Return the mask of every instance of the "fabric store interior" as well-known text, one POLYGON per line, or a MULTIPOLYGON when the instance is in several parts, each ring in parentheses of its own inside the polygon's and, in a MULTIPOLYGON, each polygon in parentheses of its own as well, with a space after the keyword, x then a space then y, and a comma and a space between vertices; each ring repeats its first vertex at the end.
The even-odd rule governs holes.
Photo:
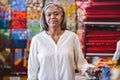
MULTIPOLYGON (((117 45, 117 41, 120 40, 120 0, 0 0, 0 80, 27 80, 27 64, 29 53, 30 45, 32 37, 40 32, 41 28, 40 23, 39 25, 41 15, 42 7, 49 2, 54 2, 60 5, 64 8, 66 16, 67 24, 67 29, 76 33, 79 37, 82 48, 82 51, 84 56, 90 64, 94 64, 96 68, 99 64, 104 64, 110 66, 108 71, 105 67, 104 71, 100 72, 99 78, 100 76, 101 80, 120 80, 120 62, 112 60, 114 54, 116 50, 117 45), (109 79, 103 79, 103 77, 109 77, 109 79)), ((83 78, 80 79, 79 76, 76 76, 76 80, 83 80, 81 79, 83 78)), ((120 60, 120 55, 119 58, 120 60)))

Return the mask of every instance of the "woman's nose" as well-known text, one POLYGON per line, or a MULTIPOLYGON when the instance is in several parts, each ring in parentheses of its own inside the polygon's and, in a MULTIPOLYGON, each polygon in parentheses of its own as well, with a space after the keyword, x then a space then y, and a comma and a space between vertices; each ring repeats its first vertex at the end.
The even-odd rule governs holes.
POLYGON ((51 18, 54 18, 56 16, 53 14, 51 14, 51 18))

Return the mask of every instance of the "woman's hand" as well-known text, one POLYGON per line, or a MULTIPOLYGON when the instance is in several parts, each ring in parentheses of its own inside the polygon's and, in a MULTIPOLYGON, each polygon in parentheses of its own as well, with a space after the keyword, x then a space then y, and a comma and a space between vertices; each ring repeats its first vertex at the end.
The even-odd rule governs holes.
POLYGON ((94 68, 93 72, 97 73, 102 71, 102 68, 105 67, 111 67, 103 64, 101 64, 99 65, 98 66, 94 68))

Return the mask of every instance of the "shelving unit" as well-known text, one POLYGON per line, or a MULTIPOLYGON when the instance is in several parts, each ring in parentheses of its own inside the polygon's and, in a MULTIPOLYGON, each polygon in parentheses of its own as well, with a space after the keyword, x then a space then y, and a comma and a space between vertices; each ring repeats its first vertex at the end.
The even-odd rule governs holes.
POLYGON ((120 20, 120 0, 91 0, 88 7, 85 9, 86 12, 85 16, 86 15, 85 21, 88 22, 119 22, 120 20))
POLYGON ((83 42, 84 49, 83 47, 85 57, 88 56, 113 56, 114 52, 115 52, 117 40, 120 38, 120 0, 91 0, 88 7, 85 8, 85 12, 86 18, 84 20, 84 44, 83 42))
POLYGON ((84 52, 85 56, 113 56, 114 52, 115 52, 117 40, 120 39, 120 22, 84 22, 84 52))

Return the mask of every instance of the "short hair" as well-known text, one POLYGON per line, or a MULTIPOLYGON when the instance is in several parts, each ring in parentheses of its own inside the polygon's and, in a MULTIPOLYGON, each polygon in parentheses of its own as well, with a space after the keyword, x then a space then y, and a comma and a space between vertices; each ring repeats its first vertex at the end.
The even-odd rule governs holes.
POLYGON ((66 30, 66 21, 65 12, 63 8, 64 7, 62 7, 59 5, 55 3, 49 3, 45 5, 42 11, 40 19, 40 26, 42 29, 43 30, 48 31, 48 27, 45 17, 45 13, 47 8, 51 6, 55 6, 60 9, 60 10, 62 13, 63 21, 62 19, 61 26, 61 30, 66 30))

